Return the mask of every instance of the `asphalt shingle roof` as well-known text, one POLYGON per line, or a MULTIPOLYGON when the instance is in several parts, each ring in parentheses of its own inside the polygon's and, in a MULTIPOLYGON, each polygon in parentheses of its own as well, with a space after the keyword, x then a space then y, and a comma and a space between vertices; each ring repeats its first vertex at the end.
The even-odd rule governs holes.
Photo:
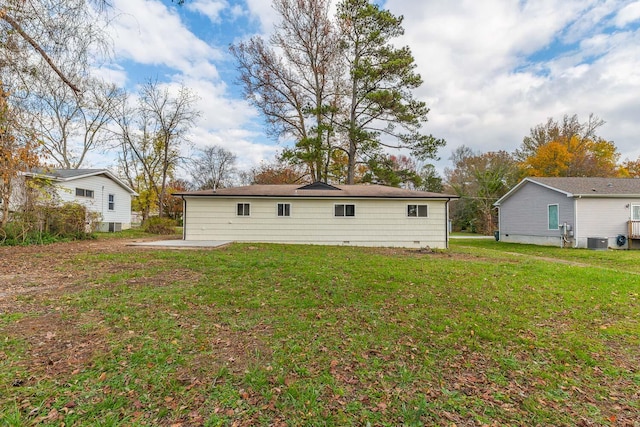
POLYGON ((619 195, 640 195, 640 179, 634 178, 601 178, 579 177, 530 177, 530 181, 536 182, 576 196, 619 195))
POLYGON ((309 188, 296 184, 292 185, 255 185, 220 189, 178 193, 176 195, 207 197, 309 197, 352 198, 433 198, 445 199, 458 198, 458 196, 438 193, 410 190, 379 185, 349 185, 313 186, 309 188))

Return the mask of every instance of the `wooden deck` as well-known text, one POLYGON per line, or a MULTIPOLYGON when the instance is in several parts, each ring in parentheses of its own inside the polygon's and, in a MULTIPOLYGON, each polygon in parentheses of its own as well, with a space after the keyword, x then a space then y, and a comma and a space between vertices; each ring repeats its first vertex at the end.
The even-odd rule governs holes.
POLYGON ((636 220, 631 220, 629 221, 628 222, 628 238, 633 240, 640 239, 640 221, 636 220))

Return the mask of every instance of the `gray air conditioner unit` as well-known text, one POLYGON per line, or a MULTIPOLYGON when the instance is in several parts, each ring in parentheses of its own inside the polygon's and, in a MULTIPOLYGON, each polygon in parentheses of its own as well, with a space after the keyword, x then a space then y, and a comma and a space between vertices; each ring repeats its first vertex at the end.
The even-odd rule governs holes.
POLYGON ((587 238, 587 249, 602 250, 607 250, 608 248, 608 238, 594 237, 591 237, 587 238))

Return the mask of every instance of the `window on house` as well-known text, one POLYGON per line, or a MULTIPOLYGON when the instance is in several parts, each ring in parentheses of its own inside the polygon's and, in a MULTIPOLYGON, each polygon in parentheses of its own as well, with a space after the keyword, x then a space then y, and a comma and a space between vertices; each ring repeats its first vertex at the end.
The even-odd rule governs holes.
POLYGON ((278 203, 277 206, 277 213, 279 217, 287 217, 291 216, 291 205, 288 203, 278 203))
POLYGON ((336 204, 334 210, 334 215, 338 217, 354 217, 355 215, 355 205, 353 204, 336 204))
POLYGON ((636 221, 640 221, 640 205, 631 205, 631 220, 636 221))
POLYGON ((407 213, 408 217, 428 217, 428 205, 408 205, 407 209, 407 213))
POLYGON ((108 197, 108 210, 112 211, 115 210, 115 195, 113 194, 109 194, 108 197))
POLYGON ((238 203, 237 206, 237 215, 240 216, 250 216, 250 204, 248 203, 238 203))
POLYGON ((552 205, 548 205, 548 229, 551 230, 558 230, 559 228, 559 207, 556 203, 552 205))
POLYGON ((93 198, 94 196, 94 191, 92 190, 80 188, 76 188, 76 196, 81 197, 93 198))

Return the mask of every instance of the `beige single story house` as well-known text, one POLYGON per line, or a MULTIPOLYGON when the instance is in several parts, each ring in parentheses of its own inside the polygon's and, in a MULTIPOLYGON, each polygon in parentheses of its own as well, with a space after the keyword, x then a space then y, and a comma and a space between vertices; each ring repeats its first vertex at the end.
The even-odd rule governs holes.
POLYGON ((458 196, 377 185, 332 185, 319 182, 307 185, 257 185, 173 194, 182 197, 184 204, 184 225, 183 238, 188 241, 207 240, 245 242, 266 242, 296 244, 342 245, 381 247, 434 248, 448 248, 448 202, 458 196))

